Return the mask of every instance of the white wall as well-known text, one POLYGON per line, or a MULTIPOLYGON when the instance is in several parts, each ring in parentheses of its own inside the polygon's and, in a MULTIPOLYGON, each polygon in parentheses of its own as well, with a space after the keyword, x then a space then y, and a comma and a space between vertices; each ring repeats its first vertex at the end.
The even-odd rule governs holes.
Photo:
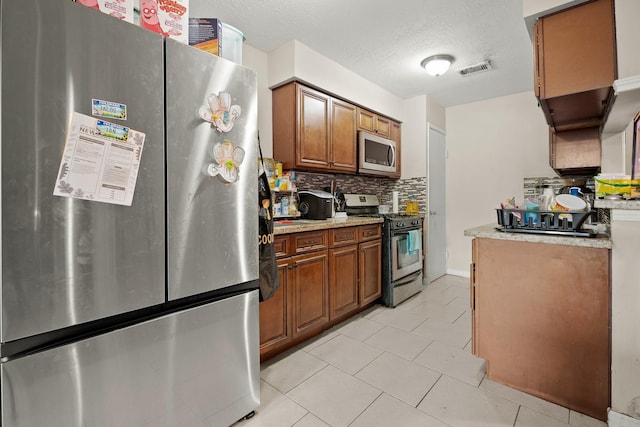
POLYGON ((440 105, 430 97, 427 96, 427 121, 440 129, 445 130, 446 128, 446 109, 440 105))
POLYGON ((523 16, 525 17, 533 15, 543 16, 557 10, 563 9, 589 0, 523 0, 523 16))
POLYGON ((640 75, 640 56, 638 53, 638 41, 640 37, 640 25, 638 25, 638 18, 640 18, 640 1, 636 0, 615 0, 615 7, 616 33, 616 38, 618 66, 618 79, 628 78, 640 75))
POLYGON ((467 274, 471 258, 471 239, 463 235, 465 229, 491 223, 497 224, 495 208, 504 199, 514 196, 522 202, 523 196, 523 177, 555 176, 555 172, 548 166, 548 128, 532 91, 448 108, 446 112, 446 137, 448 153, 446 178, 447 204, 447 249, 450 255, 447 266, 448 271, 467 274))
POLYGON ((297 41, 292 41, 269 53, 269 86, 273 87, 295 78, 304 81, 328 92, 339 96, 364 107, 402 122, 403 100, 385 89, 372 83, 364 78, 297 41))
POLYGON ((242 60, 244 66, 257 72, 258 96, 258 126, 263 154, 266 158, 272 158, 272 98, 271 91, 268 86, 268 55, 265 53, 245 43, 243 46, 243 55, 242 60))
POLYGON ((640 277, 637 272, 638 243, 640 239, 640 211, 634 211, 612 210, 611 236, 614 244, 612 252, 612 370, 611 374, 612 386, 612 409, 619 413, 626 414, 640 421, 640 315, 638 309, 638 304, 640 300, 640 277))
POLYGON ((402 130, 401 141, 401 154, 402 158, 401 162, 402 174, 402 179, 417 177, 426 177, 427 129, 427 99, 426 95, 421 95, 404 101, 402 130))

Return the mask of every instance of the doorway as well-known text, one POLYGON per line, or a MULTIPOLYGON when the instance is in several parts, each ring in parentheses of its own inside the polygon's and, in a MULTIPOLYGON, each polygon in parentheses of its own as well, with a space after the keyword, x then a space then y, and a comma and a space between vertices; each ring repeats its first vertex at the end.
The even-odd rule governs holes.
POLYGON ((446 142, 445 131, 428 122, 427 160, 428 168, 428 183, 427 248, 427 284, 446 274, 446 191, 446 142))

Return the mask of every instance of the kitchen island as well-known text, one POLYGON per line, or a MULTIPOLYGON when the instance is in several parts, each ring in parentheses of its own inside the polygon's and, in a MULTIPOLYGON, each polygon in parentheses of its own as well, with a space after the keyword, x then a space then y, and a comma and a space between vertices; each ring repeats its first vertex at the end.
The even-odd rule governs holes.
POLYGON ((605 235, 593 238, 569 237, 551 235, 508 233, 498 231, 495 224, 466 230, 465 235, 473 238, 470 288, 472 315, 472 351, 476 355, 487 360, 487 377, 501 383, 596 418, 606 420, 611 395, 610 378, 611 345, 610 337, 611 307, 611 239, 605 235))

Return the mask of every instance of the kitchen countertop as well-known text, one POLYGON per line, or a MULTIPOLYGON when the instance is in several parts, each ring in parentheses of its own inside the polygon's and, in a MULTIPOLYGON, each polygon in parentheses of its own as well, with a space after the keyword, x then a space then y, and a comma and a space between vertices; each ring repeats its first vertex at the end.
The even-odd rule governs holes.
POLYGON ((594 207, 599 208, 615 209, 632 210, 640 210, 640 200, 612 200, 596 199, 594 203, 594 207))
POLYGON ((563 245, 612 249, 612 242, 609 236, 604 234, 592 238, 586 237, 559 236, 557 235, 535 234, 503 232, 497 230, 498 224, 489 224, 465 230, 464 235, 470 237, 476 237, 497 239, 519 241, 537 243, 556 244, 563 245))
POLYGON ((361 217, 349 216, 345 218, 332 218, 325 220, 303 220, 297 219, 291 220, 291 223, 283 224, 274 223, 274 234, 277 235, 319 230, 356 226, 380 223, 382 223, 384 218, 372 217, 361 217))

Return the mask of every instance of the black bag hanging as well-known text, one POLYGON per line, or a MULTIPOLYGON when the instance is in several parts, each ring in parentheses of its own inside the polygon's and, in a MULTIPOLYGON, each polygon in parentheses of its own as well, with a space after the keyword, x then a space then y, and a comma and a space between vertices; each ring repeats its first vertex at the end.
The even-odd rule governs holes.
POLYGON ((260 173, 258 181, 259 189, 259 198, 258 202, 259 206, 259 273, 260 301, 266 300, 272 297, 279 288, 279 280, 278 269, 275 254, 272 207, 272 201, 270 188, 264 165, 259 136, 258 137, 260 159, 262 166, 262 173, 260 173))

